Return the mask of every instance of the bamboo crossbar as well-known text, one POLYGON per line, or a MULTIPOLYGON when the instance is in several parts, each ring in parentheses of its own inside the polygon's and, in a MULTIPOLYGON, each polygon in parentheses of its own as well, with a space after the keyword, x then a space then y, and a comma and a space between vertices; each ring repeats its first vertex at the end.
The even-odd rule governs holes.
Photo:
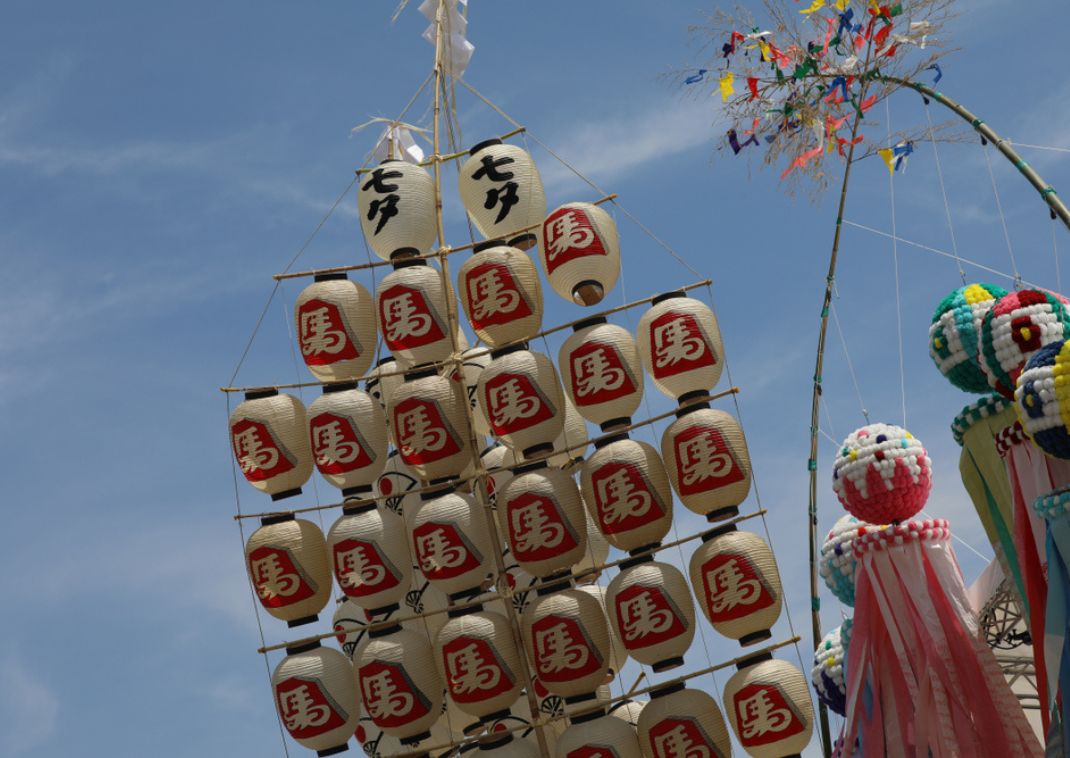
MULTIPOLYGON (((444 162, 458 159, 469 154, 469 150, 465 150, 452 153, 437 156, 437 162, 444 162)), ((521 126, 499 136, 499 139, 504 140, 522 133, 526 131, 526 127, 521 126)), ((436 162, 436 155, 429 158, 416 164, 422 167, 433 166, 436 162)), ((359 176, 375 171, 375 167, 367 167, 355 170, 355 174, 359 176)))
MULTIPOLYGON (((361 264, 356 264, 326 268, 276 274, 271 277, 276 281, 328 274, 365 270, 393 265, 393 261, 382 260, 361 264)), ((451 254, 470 249, 486 240, 481 240, 454 246, 444 246, 434 251, 409 257, 404 260, 428 260, 434 258, 442 258, 451 254)), ((541 222, 513 230, 501 236, 509 238, 534 230, 541 226, 541 222)), ((592 202, 593 206, 610 202, 618 197, 616 193, 612 193, 592 202)))
MULTIPOLYGON (((602 440, 635 430, 652 424, 674 415, 681 409, 723 398, 740 392, 739 387, 732 387, 721 392, 694 398, 681 403, 671 410, 612 430, 583 442, 570 445, 561 449, 526 458, 513 464, 496 467, 493 471, 509 470, 539 462, 560 454, 584 449, 597 443, 602 440)), ((360 498, 351 498, 340 502, 294 509, 252 513, 242 513, 234 515, 232 519, 236 521, 274 517, 329 510, 346 506, 357 507, 363 505, 381 502, 395 495, 360 498)), ((427 492, 441 491, 448 486, 460 485, 481 479, 486 474, 477 474, 472 476, 453 478, 450 482, 424 486, 407 490, 405 494, 417 495, 427 492)))
MULTIPOLYGON (((529 342, 572 327, 579 323, 598 317, 612 315, 653 301, 659 295, 654 295, 636 300, 601 311, 540 331, 529 337, 507 342, 493 349, 503 349, 524 342, 529 342)), ((332 382, 309 381, 271 385, 258 385, 239 387, 220 387, 220 391, 226 393, 241 393, 274 389, 276 390, 326 386, 332 382)), ((360 382, 388 377, 401 376, 417 367, 409 369, 370 373, 350 380, 341 380, 347 383, 360 382)), ((455 356, 444 360, 420 365, 420 369, 441 368, 451 364, 463 363, 465 359, 455 356)), ((706 279, 671 290, 683 292, 710 285, 712 280, 706 279)), ((492 349, 488 347, 481 351, 469 353, 468 358, 479 357, 490 354, 492 349)))

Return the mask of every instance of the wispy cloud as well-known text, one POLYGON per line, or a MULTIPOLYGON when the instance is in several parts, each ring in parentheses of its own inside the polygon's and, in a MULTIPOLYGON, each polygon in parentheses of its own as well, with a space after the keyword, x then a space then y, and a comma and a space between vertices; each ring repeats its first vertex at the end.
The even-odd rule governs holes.
POLYGON ((47 742, 55 733, 61 704, 55 692, 31 672, 15 654, 9 653, 0 664, 0 679, 4 684, 0 689, 0 751, 5 755, 17 755, 47 742))

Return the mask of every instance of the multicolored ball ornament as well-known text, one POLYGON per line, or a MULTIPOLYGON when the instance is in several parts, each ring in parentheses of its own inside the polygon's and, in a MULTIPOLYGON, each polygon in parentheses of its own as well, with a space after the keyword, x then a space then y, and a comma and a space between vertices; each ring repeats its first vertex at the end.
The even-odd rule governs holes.
POLYGON ((854 607, 855 595, 855 574, 857 566, 857 560, 854 554, 853 543, 856 538, 875 528, 850 515, 845 515, 836 521, 821 547, 819 566, 820 573, 827 587, 841 602, 850 607, 854 607))
MULTIPOLYGON (((845 673, 846 645, 842 636, 843 625, 834 629, 823 638, 814 653, 814 664, 811 674, 811 681, 820 701, 835 713, 844 716, 846 709, 846 686, 845 673)), ((849 620, 843 623, 849 628, 849 620)))
POLYGON ((1057 458, 1070 459, 1070 340, 1060 340, 1044 346, 1031 357, 1017 380, 1015 398, 1022 427, 1036 445, 1049 455, 1057 458))
POLYGON ((932 359, 942 374, 955 386, 968 392, 985 393, 989 391, 988 382, 979 363, 979 354, 983 319, 996 301, 1007 294, 1006 290, 989 284, 975 283, 956 289, 944 298, 936 308, 929 331, 929 349, 932 359))
POLYGON ((1005 295, 995 302, 982 322, 980 362, 990 386, 1005 397, 1013 398, 1017 379, 1029 358, 1044 345, 1070 338, 1070 311, 1064 301, 1054 294, 1038 290, 1023 290, 1005 295))
POLYGON ((922 509, 932 486, 932 465, 921 442, 899 426, 877 423, 860 428, 847 437, 834 462, 833 487, 842 505, 853 515, 870 523, 885 524, 909 519, 922 509))

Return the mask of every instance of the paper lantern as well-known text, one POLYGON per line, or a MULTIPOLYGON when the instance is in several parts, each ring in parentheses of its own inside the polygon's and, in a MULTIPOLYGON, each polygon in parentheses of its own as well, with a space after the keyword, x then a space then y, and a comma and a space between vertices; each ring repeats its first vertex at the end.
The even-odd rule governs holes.
POLYGON ((381 407, 385 413, 394 390, 404 382, 404 375, 392 355, 381 359, 377 362, 376 366, 370 373, 370 377, 365 384, 365 390, 380 403, 381 407))
POLYGON ((550 465, 562 468, 567 468, 573 464, 582 462, 587 449, 588 435, 586 424, 584 419, 578 412, 566 395, 564 399, 564 424, 561 432, 553 443, 554 455, 550 456, 549 461, 550 465))
POLYGON ((640 550, 660 543, 672 526, 672 495, 668 475, 657 451, 649 444, 621 435, 600 439, 596 444, 596 452, 583 464, 580 477, 584 501, 599 530, 614 548, 626 551, 640 550))
POLYGON ((388 411, 400 455, 405 464, 423 481, 438 481, 459 476, 472 460, 471 440, 463 388, 448 378, 437 375, 433 369, 408 372, 405 382, 394 391, 388 411))
POLYGON ((541 754, 535 745, 517 738, 510 732, 501 737, 479 742, 478 754, 482 758, 540 758, 541 754))
POLYGON ((694 605, 687 582, 679 570, 669 564, 656 561, 649 556, 625 562, 620 573, 609 584, 606 601, 612 628, 632 658, 645 665, 650 665, 655 673, 683 665, 683 656, 691 644, 695 630, 694 605))
MULTIPOLYGON (((811 681, 820 701, 836 714, 844 716, 846 712, 846 698, 845 657, 846 645, 841 635, 842 627, 836 627, 823 638, 814 652, 814 664, 811 674, 811 681)), ((849 625, 851 620, 846 620, 843 625, 849 625)))
POLYGON ((572 724, 558 739, 554 756, 558 758, 643 758, 640 749, 636 729, 621 719, 606 715, 597 711, 591 714, 572 718, 572 724))
POLYGON ((388 260, 399 250, 411 250, 421 254, 429 251, 437 238, 434 180, 424 168, 404 161, 391 159, 382 161, 379 166, 363 176, 357 198, 362 230, 369 246, 381 259, 388 260))
POLYGON ((346 751, 349 738, 353 736, 359 720, 359 700, 352 667, 348 659, 338 651, 323 647, 317 641, 286 649, 286 656, 275 669, 271 680, 277 712, 282 723, 293 738, 304 747, 316 751, 318 756, 330 756, 346 751))
POLYGON ((862 427, 846 438, 834 462, 833 487, 840 502, 849 513, 864 521, 875 524, 885 524, 909 519, 923 508, 932 485, 932 464, 921 442, 902 427, 878 423, 862 427))
POLYGON ((630 425, 632 416, 642 400, 643 386, 643 372, 634 339, 629 331, 619 326, 607 323, 605 317, 596 317, 579 322, 573 327, 574 331, 561 346, 558 356, 562 382, 570 400, 586 420, 599 425, 603 431, 630 425))
POLYGON ((522 344, 494 352, 490 365, 480 374, 477 393, 481 407, 494 434, 507 445, 527 457, 552 450, 553 442, 562 433, 564 422, 564 397, 553 362, 545 355, 527 350, 522 344))
POLYGON ((1023 429, 1033 442, 1050 456, 1063 459, 1070 459, 1070 430, 1067 425, 1070 418, 1070 388, 1065 377, 1070 376, 1070 341, 1058 340, 1042 347, 1031 356, 1017 380, 1015 399, 1023 429))
POLYGON ((982 321, 980 363, 990 386, 1006 398, 1013 399, 1017 379, 1029 358, 1039 349, 1050 343, 1070 338, 1070 314, 1065 303, 1052 294, 1038 290, 1023 290, 1007 294, 997 300, 982 321))
MULTIPOLYGON (((609 673, 612 677, 621 672, 628 659, 628 651, 618 635, 610 633, 609 673)), ((576 589, 593 597, 597 601, 604 616, 609 619, 608 591, 605 587, 592 583, 577 585, 576 589)))
POLYGON ((341 489, 344 496, 371 493, 372 486, 386 465, 388 444, 385 415, 377 400, 364 392, 357 390, 353 384, 325 385, 322 395, 313 402, 308 410, 308 427, 313 459, 319 472, 330 484, 341 489))
POLYGON ((942 374, 955 386, 967 392, 989 393, 989 384, 979 362, 979 354, 983 319, 996 301, 1008 293, 1005 289, 988 284, 974 283, 954 290, 940 302, 935 311, 929 331, 929 351, 933 361, 942 374))
POLYGON ((557 740, 566 729, 568 724, 561 716, 571 717, 575 714, 586 711, 598 705, 607 705, 612 697, 608 686, 602 685, 595 690, 593 696, 567 703, 561 696, 550 692, 536 676, 532 681, 532 687, 537 715, 534 719, 526 694, 517 700, 512 707, 508 716, 496 720, 488 725, 488 734, 511 728, 516 729, 513 733, 518 740, 522 740, 536 746, 539 746, 539 731, 545 742, 548 754, 553 755, 556 747, 557 740), (538 727, 532 727, 532 723, 545 719, 554 719, 538 727))
MULTIPOLYGON (((458 179, 459 194, 470 219, 486 239, 509 239, 529 231, 541 223, 546 214, 546 203, 540 175, 530 155, 520 147, 505 144, 499 139, 489 139, 475 145, 469 152, 470 156, 461 167, 458 179)), ((515 239, 509 242, 515 246, 515 239)))
POLYGON ((417 743, 430 736, 430 728, 439 718, 442 707, 443 686, 436 667, 431 646, 424 634, 395 626, 375 630, 369 633, 369 641, 360 653, 356 666, 357 679, 363 708, 377 726, 388 734, 397 737, 405 744, 417 743))
POLYGON ((532 338, 539 332, 542 323, 543 305, 540 280, 535 266, 527 254, 498 240, 477 244, 473 249, 473 256, 461 266, 458 276, 458 284, 464 311, 476 335, 489 346, 498 347, 510 342, 532 338))
POLYGON ((645 368, 657 388, 672 399, 683 399, 708 394, 718 383, 724 364, 722 339, 718 323, 711 309, 703 302, 686 296, 683 292, 672 292, 657 297, 640 319, 637 331, 639 352, 645 368))
MULTIPOLYGON (((516 463, 513 451, 505 446, 498 443, 494 443, 483 451, 480 457, 483 466, 487 473, 485 484, 490 507, 496 510, 497 495, 513 476, 511 468, 516 463)), ((507 537, 503 529, 503 539, 507 545, 507 537)))
POLYGON ((767 659, 749 665, 745 661, 724 686, 724 702, 734 734, 745 751, 754 758, 775 758, 798 755, 809 744, 813 728, 813 709, 805 677, 795 666, 784 661, 776 660, 767 654, 756 657, 767 659))
POLYGON ((261 604, 271 616, 286 621, 291 628, 316 621, 331 596, 331 571, 324 537, 319 528, 311 522, 287 514, 262 519, 262 525, 248 539, 245 546, 245 560, 252 585, 261 604))
POLYGON ((627 699, 615 702, 609 710, 610 716, 624 721, 637 729, 638 721, 645 706, 649 704, 649 700, 627 699))
MULTIPOLYGON (((512 612, 516 614, 522 614, 534 599, 539 579, 520 567, 507 544, 502 553, 502 564, 504 568, 504 583, 513 593, 511 598, 512 612)), ((507 612, 504 606, 504 601, 499 601, 502 605, 501 611, 507 612)))
POLYGON ((423 575, 433 584, 452 599, 464 599, 478 594, 491 572, 492 544, 482 507, 470 496, 447 489, 439 492, 427 492, 421 495, 421 502, 412 520, 412 534, 413 556, 423 575))
POLYGON ((554 585, 538 587, 538 596, 525 611, 522 619, 524 644, 535 673, 546 689, 568 701, 587 699, 607 678, 610 649, 609 631, 604 614, 597 600, 588 594, 576 589, 557 589, 554 585))
POLYGON ((332 526, 328 534, 327 541, 335 577, 342 592, 356 604, 373 612, 397 605, 411 588, 411 562, 403 520, 384 507, 380 510, 373 502, 360 505, 344 507, 342 515, 332 526))
POLYGON ((278 500, 300 494, 302 485, 311 477, 312 461, 304 406, 298 398, 271 389, 246 392, 244 401, 230 414, 229 425, 232 448, 243 475, 252 486, 278 500))
POLYGON ((853 608, 855 598, 855 578, 857 563, 853 548, 854 539, 875 528, 848 514, 839 518, 830 531, 820 549, 819 571, 827 587, 843 604, 853 608))
POLYGON ((656 690, 640 714, 637 727, 640 746, 645 758, 673 758, 677 756, 704 756, 710 758, 731 758, 731 744, 721 711, 712 697, 700 690, 688 689, 681 683, 656 690))
POLYGON ((611 216, 599 206, 583 202, 574 202, 560 206, 549 215, 541 225, 542 239, 540 259, 552 289, 563 298, 578 305, 591 306, 600 302, 616 283, 620 270, 620 249, 617 227, 611 216))
POLYGON ((608 560, 609 543, 599 531, 593 520, 590 516, 589 511, 585 509, 584 514, 584 519, 586 526, 586 542, 587 546, 582 556, 572 567, 572 573, 578 583, 595 581, 602 574, 602 568, 608 560))
POLYGON ((690 510, 705 516, 710 522, 738 516, 738 508, 749 492, 751 481, 751 468, 748 449, 741 427, 731 415, 700 403, 678 410, 676 419, 663 433, 661 444, 662 457, 672 485, 683 504, 690 510))
POLYGON ((771 628, 779 617, 782 604, 782 588, 775 558, 768 544, 756 534, 740 531, 733 524, 704 533, 702 543, 692 555, 689 568, 691 583, 703 613, 717 632, 746 646, 769 638, 771 628))
POLYGON ((508 714, 508 709, 520 695, 523 685, 523 665, 514 640, 512 626, 507 618, 498 613, 482 610, 477 606, 450 612, 451 618, 439 632, 435 642, 435 652, 449 696, 460 710, 484 721, 492 721, 508 714))
POLYGON ((371 365, 377 337, 372 294, 360 284, 349 280, 345 273, 315 275, 315 281, 300 293, 295 304, 295 330, 301 355, 306 365, 317 380, 325 382, 351 381, 361 377, 371 365))
POLYGON ((521 568, 535 576, 544 577, 564 571, 582 559, 587 547, 584 506, 578 488, 570 475, 562 470, 549 467, 544 460, 537 463, 517 468, 515 474, 498 495, 497 510, 514 558, 521 568))
MULTIPOLYGON (((470 405, 473 428, 478 436, 485 437, 491 433, 489 425, 478 402, 477 390, 479 377, 484 368, 490 363, 490 353, 484 348, 472 348, 463 350, 460 355, 461 363, 461 375, 463 379, 465 393, 470 405)), ((455 366, 446 365, 442 371, 443 375, 447 375, 456 380, 458 378, 455 366)))
POLYGON ((440 272, 420 258, 395 263, 395 270, 383 278, 376 289, 375 301, 379 327, 384 343, 403 370, 422 364, 443 361, 453 353, 453 339, 449 331, 448 306, 452 294, 447 289, 440 272))
POLYGON ((373 492, 383 505, 397 515, 405 518, 406 528, 411 528, 411 519, 420 501, 420 483, 412 470, 403 461, 398 451, 394 450, 389 455, 383 472, 377 480, 373 492))

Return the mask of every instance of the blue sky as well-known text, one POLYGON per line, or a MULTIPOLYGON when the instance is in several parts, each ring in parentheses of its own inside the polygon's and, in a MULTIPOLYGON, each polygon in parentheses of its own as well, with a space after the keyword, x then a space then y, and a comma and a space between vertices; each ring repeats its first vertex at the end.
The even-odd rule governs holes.
MULTIPOLYGON (((390 25, 394 2, 10 3, 0 39, 0 386, 6 537, 0 563, 5 589, 0 646, 0 754, 16 756, 261 756, 282 754, 241 557, 221 385, 226 382, 279 272, 307 238, 374 143, 373 129, 350 138, 353 125, 399 111, 429 71, 432 50, 420 37, 426 22, 413 6, 390 25)), ((468 36, 478 46, 466 78, 609 191, 714 283, 714 295, 761 493, 796 626, 806 629, 805 516, 810 383, 820 300, 834 213, 831 196, 815 203, 782 194, 774 171, 719 150, 718 102, 683 92, 658 75, 703 61, 686 29, 707 11, 696 2, 472 3, 468 36)), ((1070 86, 1060 82, 1062 50, 1037 38, 1037 27, 1063 18, 1055 0, 1028 6, 984 0, 961 3, 941 86, 1006 136, 1024 143, 1070 147, 1070 86)), ((930 513, 952 518, 954 531, 984 554, 990 553, 959 479, 949 421, 970 399, 944 381, 928 360, 925 331, 934 306, 958 281, 954 262, 899 244, 908 426, 927 446, 936 468, 930 513)), ((845 230, 837 307, 867 409, 874 420, 902 421, 891 241, 854 227, 845 230)), ((982 150, 973 143, 938 146, 961 255, 1006 272, 1012 267, 982 150)), ((1033 191, 993 152, 993 169, 1018 269, 1025 280, 1057 287, 1051 223, 1033 191)), ((895 180, 897 232, 904 238, 949 251, 950 239, 931 146, 925 144, 895 180)), ((618 213, 626 269, 610 305, 695 279, 618 213)), ((292 361, 286 323, 300 284, 281 287, 238 380, 249 384, 305 380, 292 361)), ((351 194, 300 259, 305 267, 364 261, 365 254, 351 194)), ((887 171, 873 158, 859 164, 845 218, 886 232, 892 224, 887 171)), ((839 440, 863 421, 835 331, 825 373, 831 436, 839 440)), ((530 141, 552 205, 594 196, 530 141)), ((509 129, 499 118, 464 93, 458 95, 464 146, 509 129)), ((1070 164, 1065 153, 1021 148, 1046 179, 1070 196, 1070 164)), ((826 530, 840 513, 828 484, 832 442, 821 443, 821 527, 826 530)), ((918 97, 904 92, 890 102, 893 128, 925 123, 918 97)), ((547 325, 580 315, 547 289, 547 325)), ((450 241, 467 241, 455 194, 446 208, 450 241)), ((735 648, 704 627, 713 661, 735 655, 735 648)), ((968 581, 984 567, 981 558, 957 548, 968 581)), ((242 507, 266 507, 266 499, 242 484, 242 507)), ((269 642, 287 638, 281 624, 264 617, 269 642)), ((836 601, 826 596, 826 624, 839 623, 836 601)), ((648 384, 651 411, 669 407, 648 384)), ((1070 235, 1056 229, 1061 255, 1070 249, 1070 235)), ((678 507, 680 533, 697 527, 678 507)), ((689 664, 706 665, 698 638, 689 664)), ((616 320, 633 329, 640 310, 616 320)), ((307 501, 331 496, 323 482, 307 501)), ((876 138, 886 127, 876 122, 863 131, 876 138)))

